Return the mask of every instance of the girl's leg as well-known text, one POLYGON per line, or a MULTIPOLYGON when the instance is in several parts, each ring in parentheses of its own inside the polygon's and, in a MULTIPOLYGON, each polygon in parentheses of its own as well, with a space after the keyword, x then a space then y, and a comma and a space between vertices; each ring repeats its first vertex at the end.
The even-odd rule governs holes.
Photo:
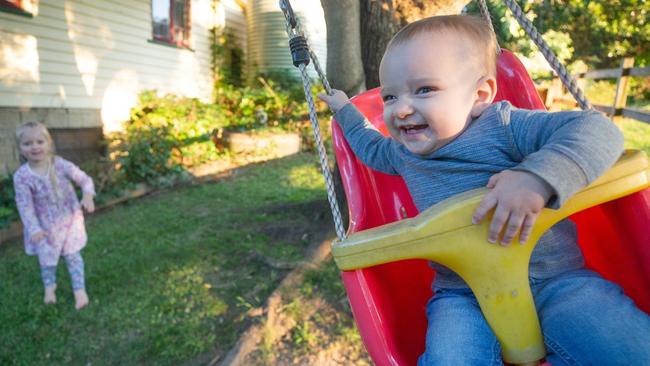
POLYGON ((45 266, 41 265, 41 275, 45 290, 44 299, 44 304, 51 304, 56 303, 56 297, 55 293, 56 287, 56 266, 45 266))
POLYGON ((84 262, 80 252, 77 252, 64 256, 70 275, 75 298, 75 308, 78 310, 82 308, 88 304, 89 300, 85 289, 85 285, 84 262))
POLYGON ((435 295, 427 305, 428 327, 426 337, 425 353, 421 355, 418 361, 418 366, 443 365, 502 365, 500 345, 483 316, 476 300, 469 289, 437 289, 435 295))
POLYGON ((650 365, 650 317, 636 307, 631 299, 624 295, 619 286, 588 270, 579 270, 566 273, 532 286, 548 353, 547 359, 553 366, 584 364, 617 365, 650 365))

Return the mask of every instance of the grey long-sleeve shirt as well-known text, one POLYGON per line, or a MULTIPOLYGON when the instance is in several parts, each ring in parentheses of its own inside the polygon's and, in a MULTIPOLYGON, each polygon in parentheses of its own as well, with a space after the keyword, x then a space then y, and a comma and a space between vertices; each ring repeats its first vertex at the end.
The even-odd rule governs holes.
MULTIPOLYGON (((360 160, 371 168, 387 174, 402 176, 417 208, 421 211, 445 199, 462 192, 485 186, 491 176, 506 169, 528 171, 544 179, 555 191, 546 206, 557 209, 568 198, 598 177, 620 157, 623 149, 623 138, 616 126, 600 113, 593 111, 546 112, 517 109, 507 102, 496 102, 470 124, 465 131, 448 144, 426 156, 414 155, 398 142, 379 133, 351 103, 334 115, 352 149, 360 160)), ((575 225, 570 220, 564 220, 555 225, 544 234, 533 252, 530 265, 530 276, 536 278, 548 278, 569 270, 582 267, 584 263, 577 241, 575 225)), ((434 286, 449 288, 467 287, 462 279, 444 266, 433 264, 438 273, 434 286)))

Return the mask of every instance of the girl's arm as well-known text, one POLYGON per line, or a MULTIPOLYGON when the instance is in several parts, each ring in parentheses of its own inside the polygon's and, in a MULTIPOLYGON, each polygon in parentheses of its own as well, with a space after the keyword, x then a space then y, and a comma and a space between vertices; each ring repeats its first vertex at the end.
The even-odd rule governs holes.
POLYGON ((93 179, 84 172, 77 166, 71 162, 59 157, 57 158, 61 163, 64 174, 76 184, 80 187, 84 195, 96 196, 93 179))
POLYGON ((33 196, 31 191, 26 183, 22 181, 20 174, 15 174, 13 179, 14 183, 15 199, 20 216, 29 238, 35 241, 39 241, 40 236, 46 232, 41 226, 35 210, 33 196))
POLYGON ((57 158, 61 161, 63 169, 65 175, 81 188, 82 194, 81 205, 90 213, 94 212, 95 207, 93 198, 96 195, 92 179, 76 165, 62 158, 57 158))

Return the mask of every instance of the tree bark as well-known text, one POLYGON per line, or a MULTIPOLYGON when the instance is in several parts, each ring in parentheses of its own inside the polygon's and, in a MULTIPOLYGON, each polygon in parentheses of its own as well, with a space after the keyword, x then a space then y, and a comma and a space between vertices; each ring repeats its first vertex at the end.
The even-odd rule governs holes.
POLYGON ((365 90, 365 80, 361 54, 359 18, 359 0, 321 0, 324 12, 327 28, 327 42, 328 52, 326 70, 328 79, 332 87, 344 91, 350 96, 355 95, 365 90))
POLYGON ((458 14, 470 0, 358 0, 360 4, 361 48, 361 54, 365 76, 365 83, 368 89, 379 86, 379 66, 385 49, 389 41, 398 30, 410 22, 433 15, 458 14))

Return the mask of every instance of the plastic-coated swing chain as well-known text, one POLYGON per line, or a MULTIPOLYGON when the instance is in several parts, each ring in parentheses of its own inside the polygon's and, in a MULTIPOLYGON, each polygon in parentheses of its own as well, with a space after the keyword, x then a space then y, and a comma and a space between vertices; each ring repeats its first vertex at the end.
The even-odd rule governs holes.
POLYGON ((592 108, 581 89, 577 84, 575 80, 568 72, 562 63, 557 58, 553 52, 543 39, 532 23, 528 20, 520 7, 514 0, 504 0, 504 2, 509 8, 517 20, 521 27, 525 30, 528 35, 535 43, 551 66, 555 71, 569 91, 576 100, 582 109, 588 109, 592 108))
POLYGON ((305 96, 309 109, 309 114, 317 149, 319 154, 321 169, 325 179, 328 199, 332 213, 338 238, 343 241, 346 237, 346 233, 343 224, 339 207, 337 201, 327 155, 322 140, 313 97, 311 90, 311 82, 306 69, 311 59, 327 93, 331 94, 331 88, 329 83, 326 78, 315 54, 309 47, 308 42, 301 29, 301 24, 292 9, 289 0, 280 0, 279 5, 285 16, 286 26, 291 51, 294 65, 299 68, 302 78, 305 96))

